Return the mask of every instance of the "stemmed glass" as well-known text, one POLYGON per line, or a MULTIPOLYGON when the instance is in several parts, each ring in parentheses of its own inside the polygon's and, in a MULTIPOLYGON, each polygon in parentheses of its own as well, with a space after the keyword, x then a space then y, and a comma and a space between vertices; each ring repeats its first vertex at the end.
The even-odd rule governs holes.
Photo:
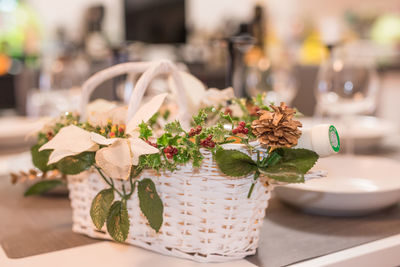
POLYGON ((325 115, 332 117, 337 117, 341 120, 346 132, 346 150, 347 154, 354 154, 354 141, 350 130, 351 130, 356 115, 369 114, 375 110, 379 85, 379 80, 374 65, 374 60, 373 56, 369 55, 363 47, 359 45, 341 46, 333 49, 331 55, 326 61, 321 64, 317 77, 315 91, 317 102, 316 115, 320 118, 325 115))

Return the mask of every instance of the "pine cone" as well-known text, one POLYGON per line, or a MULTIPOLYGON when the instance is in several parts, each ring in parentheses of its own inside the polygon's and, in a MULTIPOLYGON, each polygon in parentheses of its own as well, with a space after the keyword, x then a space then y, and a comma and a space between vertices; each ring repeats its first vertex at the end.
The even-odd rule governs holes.
POLYGON ((292 147, 297 145, 299 137, 301 136, 301 131, 297 128, 303 126, 300 122, 293 119, 296 110, 287 107, 283 102, 278 106, 270 106, 273 110, 273 112, 265 110, 261 110, 257 112, 259 119, 252 122, 252 130, 253 134, 257 136, 259 142, 264 145, 269 146, 272 148, 283 147, 292 147))

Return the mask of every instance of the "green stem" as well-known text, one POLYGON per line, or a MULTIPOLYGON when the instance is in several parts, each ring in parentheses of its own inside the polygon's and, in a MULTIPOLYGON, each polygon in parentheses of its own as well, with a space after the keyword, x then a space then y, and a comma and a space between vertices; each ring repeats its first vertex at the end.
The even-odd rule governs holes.
POLYGON ((254 175, 254 178, 248 194, 247 197, 248 198, 250 198, 255 185, 256 180, 257 180, 260 175, 260 172, 258 171, 256 171, 254 175))
POLYGON ((137 181, 135 181, 131 186, 131 191, 127 196, 128 199, 131 197, 135 190, 137 181))
POLYGON ((94 166, 97 170, 100 175, 103 179, 113 190, 119 194, 122 199, 126 198, 125 197, 125 195, 124 195, 115 188, 114 183, 112 179, 110 179, 111 181, 112 182, 108 181, 108 180, 104 175, 101 170, 98 166, 94 166))

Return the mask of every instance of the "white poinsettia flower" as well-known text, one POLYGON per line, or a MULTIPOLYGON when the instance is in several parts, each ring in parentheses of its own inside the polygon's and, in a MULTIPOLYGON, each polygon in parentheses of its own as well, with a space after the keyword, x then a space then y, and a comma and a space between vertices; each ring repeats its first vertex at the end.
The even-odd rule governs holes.
POLYGON ((71 125, 64 127, 47 143, 40 147, 39 151, 51 149, 54 151, 50 154, 48 164, 54 163, 68 156, 71 156, 79 154, 85 151, 95 151, 100 147, 96 143, 92 141, 90 132, 86 131, 79 127, 74 125, 71 125))
POLYGON ((109 177, 119 179, 128 179, 132 165, 138 165, 140 156, 142 155, 158 153, 160 151, 139 138, 139 124, 143 122, 147 122, 158 110, 162 104, 167 94, 162 94, 155 97, 139 109, 134 116, 128 123, 126 131, 127 138, 108 138, 96 133, 87 131, 74 125, 70 125, 61 129, 57 135, 47 143, 42 146, 39 150, 54 149, 50 155, 48 164, 54 163, 68 156, 76 155, 86 151, 97 151, 95 157, 96 163, 109 177), (99 145, 107 146, 99 150, 99 145))
POLYGON ((117 138, 109 138, 109 139, 95 133, 91 133, 92 140, 98 144, 105 145, 110 145, 97 151, 95 159, 97 164, 110 178, 129 179, 130 169, 132 165, 136 166, 139 162, 139 157, 142 155, 158 153, 160 151, 139 138, 139 124, 143 122, 147 122, 159 109, 163 102, 167 94, 161 94, 153 98, 139 109, 134 116, 128 123, 126 129, 127 139, 117 138))
POLYGON ((201 106, 213 106, 224 105, 227 101, 232 99, 235 98, 234 92, 232 87, 228 87, 228 88, 221 90, 215 88, 211 88, 206 91, 202 99, 201 100, 201 106))

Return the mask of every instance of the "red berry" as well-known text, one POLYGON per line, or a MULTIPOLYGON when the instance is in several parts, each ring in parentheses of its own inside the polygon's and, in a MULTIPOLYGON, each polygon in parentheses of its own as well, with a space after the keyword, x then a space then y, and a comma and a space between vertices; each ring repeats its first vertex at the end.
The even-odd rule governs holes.
POLYGON ((249 131, 248 128, 244 128, 242 132, 244 134, 248 134, 249 131))
POLYGON ((199 124, 196 128, 196 132, 199 133, 202 131, 202 126, 200 125, 199 124))
POLYGON ((240 127, 245 127, 246 125, 247 124, 243 121, 239 122, 239 124, 240 127))
POLYGON ((224 112, 225 115, 232 115, 233 111, 229 108, 227 107, 224 112))
POLYGON ((169 159, 172 159, 173 157, 173 155, 169 153, 167 155, 166 153, 166 157, 169 159))
POLYGON ((238 133, 238 129, 236 128, 232 130, 232 132, 233 134, 237 134, 238 133))

